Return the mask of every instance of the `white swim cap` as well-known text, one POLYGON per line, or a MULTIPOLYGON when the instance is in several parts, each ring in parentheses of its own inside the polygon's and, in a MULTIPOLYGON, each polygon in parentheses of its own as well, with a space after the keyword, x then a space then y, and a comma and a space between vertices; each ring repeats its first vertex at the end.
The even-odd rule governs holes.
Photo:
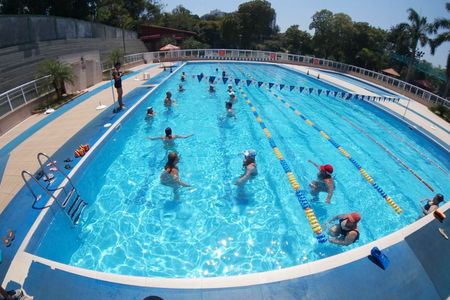
POLYGON ((243 153, 245 157, 254 157, 252 158, 256 157, 256 150, 252 149, 247 149, 249 150, 245 150, 243 153))

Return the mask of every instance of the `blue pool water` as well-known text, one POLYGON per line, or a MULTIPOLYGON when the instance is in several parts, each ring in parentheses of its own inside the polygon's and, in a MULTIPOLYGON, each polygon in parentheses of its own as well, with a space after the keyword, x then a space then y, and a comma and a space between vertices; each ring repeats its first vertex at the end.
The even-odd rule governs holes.
POLYGON ((320 72, 325 73, 326 73, 331 76, 336 78, 347 82, 358 86, 363 88, 380 96, 399 97, 399 95, 393 92, 374 85, 362 80, 359 80, 353 77, 343 74, 331 71, 329 71, 321 69, 320 72))
POLYGON ((193 74, 218 75, 224 70, 234 78, 324 89, 334 89, 317 80, 274 65, 226 63, 190 63, 174 74, 138 106, 102 146, 74 180, 80 193, 89 204, 79 226, 71 227, 63 214, 57 214, 36 249, 38 255, 72 265, 99 271, 129 275, 171 277, 202 277, 236 275, 278 269, 305 263, 336 254, 380 238, 413 222, 420 214, 419 199, 433 196, 427 187, 377 145, 344 120, 350 120, 362 128, 401 159, 438 191, 446 195, 450 192, 447 175, 434 164, 440 164, 448 172, 448 154, 415 131, 411 131, 406 125, 364 102, 340 100, 332 97, 283 89, 241 85, 261 117, 302 188, 308 192, 308 183, 316 177, 317 170, 307 160, 334 164, 336 189, 331 204, 324 204, 325 195, 321 193, 319 201, 311 201, 311 206, 321 224, 337 214, 355 211, 361 212, 360 239, 352 246, 342 247, 327 243, 319 244, 287 178, 264 133, 236 87, 237 103, 233 106, 237 119, 225 117, 226 84, 216 82, 216 93, 209 93, 207 80, 198 81, 193 74), (159 177, 166 161, 167 151, 160 140, 148 140, 148 136, 162 136, 166 127, 171 127, 176 135, 195 134, 189 138, 176 140, 176 150, 181 156, 179 167, 181 180, 193 185, 193 189, 182 188, 180 201, 175 200, 171 189, 160 184, 159 177), (362 176, 359 172, 336 148, 277 99, 279 97, 287 101, 323 130, 346 150, 402 209, 404 213, 398 214, 362 176), (256 148, 258 175, 241 189, 232 184, 242 173, 242 150, 256 148), (177 103, 172 112, 166 112, 162 102, 168 89, 177 103), (181 70, 188 74, 184 92, 177 92, 181 70), (156 117, 150 122, 144 119, 146 106, 154 106, 156 117), (380 124, 397 135, 389 134, 380 124), (408 140, 408 146, 401 140, 408 140))

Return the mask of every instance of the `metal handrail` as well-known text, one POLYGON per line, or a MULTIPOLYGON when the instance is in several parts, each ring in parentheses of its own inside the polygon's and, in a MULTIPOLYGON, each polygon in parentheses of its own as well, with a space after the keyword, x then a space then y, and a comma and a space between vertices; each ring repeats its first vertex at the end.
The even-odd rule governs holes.
POLYGON ((40 166, 40 171, 41 169, 45 177, 49 180, 51 179, 46 172, 44 167, 44 163, 47 161, 59 172, 66 178, 72 187, 72 188, 76 188, 75 187, 71 180, 69 176, 66 175, 56 164, 52 157, 42 152, 41 152, 37 154, 37 159, 40 166), (42 162, 41 160, 41 156, 44 156, 46 159, 46 161, 42 162))
POLYGON ((40 200, 40 195, 36 195, 32 188, 29 184, 28 180, 25 177, 25 175, 27 175, 36 183, 52 198, 56 201, 57 201, 56 197, 45 187, 35 178, 32 174, 25 170, 23 170, 21 174, 23 181, 24 179, 25 184, 30 191, 34 197, 35 199, 33 203, 32 207, 36 209, 37 207, 35 206, 36 202, 40 200))

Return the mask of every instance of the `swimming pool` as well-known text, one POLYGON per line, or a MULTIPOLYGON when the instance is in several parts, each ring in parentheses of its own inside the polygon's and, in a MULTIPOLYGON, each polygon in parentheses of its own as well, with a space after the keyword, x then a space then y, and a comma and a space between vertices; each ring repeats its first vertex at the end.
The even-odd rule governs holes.
POLYGON ((380 96, 399 97, 399 95, 393 92, 375 85, 369 83, 365 81, 354 78, 354 77, 332 71, 331 71, 320 69, 320 72, 325 73, 336 78, 340 79, 345 81, 356 85, 376 94, 380 96))
POLYGON ((72 265, 105 272, 143 276, 180 277, 202 277, 236 275, 278 269, 313 261, 377 239, 414 221, 420 212, 417 200, 430 195, 430 191, 383 150, 353 127, 346 119, 360 126, 402 159, 437 190, 445 194, 449 192, 447 176, 424 156, 443 166, 448 162, 447 153, 402 123, 364 102, 339 100, 325 95, 300 93, 298 89, 258 87, 256 82, 281 83, 298 87, 339 90, 314 79, 274 65, 222 63, 192 63, 185 66, 157 89, 134 111, 96 152, 74 181, 80 192, 89 203, 80 225, 71 228, 63 214, 57 214, 35 253, 41 256, 72 265), (205 79, 200 82, 193 75, 201 74, 219 76, 222 70, 240 80, 255 79, 252 84, 241 83, 242 88, 264 121, 278 147, 304 190, 315 177, 317 171, 307 160, 333 164, 336 175, 336 190, 331 205, 323 204, 323 194, 320 201, 310 203, 320 223, 339 213, 357 210, 363 215, 360 240, 354 245, 344 248, 327 243, 318 243, 287 179, 263 132, 239 92, 235 107, 237 119, 225 117, 224 101, 228 98, 225 83, 216 83, 216 93, 210 94, 205 79), (166 151, 160 141, 150 141, 145 137, 162 135, 167 126, 172 127, 176 135, 194 133, 193 137, 176 141, 177 151, 181 154, 180 173, 183 180, 193 185, 195 189, 183 189, 180 201, 174 201, 171 189, 160 185, 159 175, 165 163, 166 151), (350 154, 395 201, 404 211, 398 215, 349 161, 315 129, 307 124, 277 99, 284 98, 347 150, 350 154), (242 172, 242 150, 256 148, 259 174, 241 190, 232 184, 242 172), (165 112, 162 101, 166 90, 171 90, 177 103, 172 112, 165 112), (176 92, 181 70, 189 75, 184 92, 176 92), (158 114, 152 123, 144 120, 145 111, 150 104, 158 114), (399 138, 409 140, 423 156, 404 144, 399 138), (398 135, 388 134, 384 127, 398 135))

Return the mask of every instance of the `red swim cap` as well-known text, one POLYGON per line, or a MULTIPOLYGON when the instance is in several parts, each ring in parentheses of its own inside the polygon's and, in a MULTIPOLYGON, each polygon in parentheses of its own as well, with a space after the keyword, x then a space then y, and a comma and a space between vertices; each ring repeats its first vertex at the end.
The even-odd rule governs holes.
POLYGON ((330 174, 332 174, 334 170, 332 165, 328 164, 320 166, 320 171, 322 171, 326 172, 330 174))

